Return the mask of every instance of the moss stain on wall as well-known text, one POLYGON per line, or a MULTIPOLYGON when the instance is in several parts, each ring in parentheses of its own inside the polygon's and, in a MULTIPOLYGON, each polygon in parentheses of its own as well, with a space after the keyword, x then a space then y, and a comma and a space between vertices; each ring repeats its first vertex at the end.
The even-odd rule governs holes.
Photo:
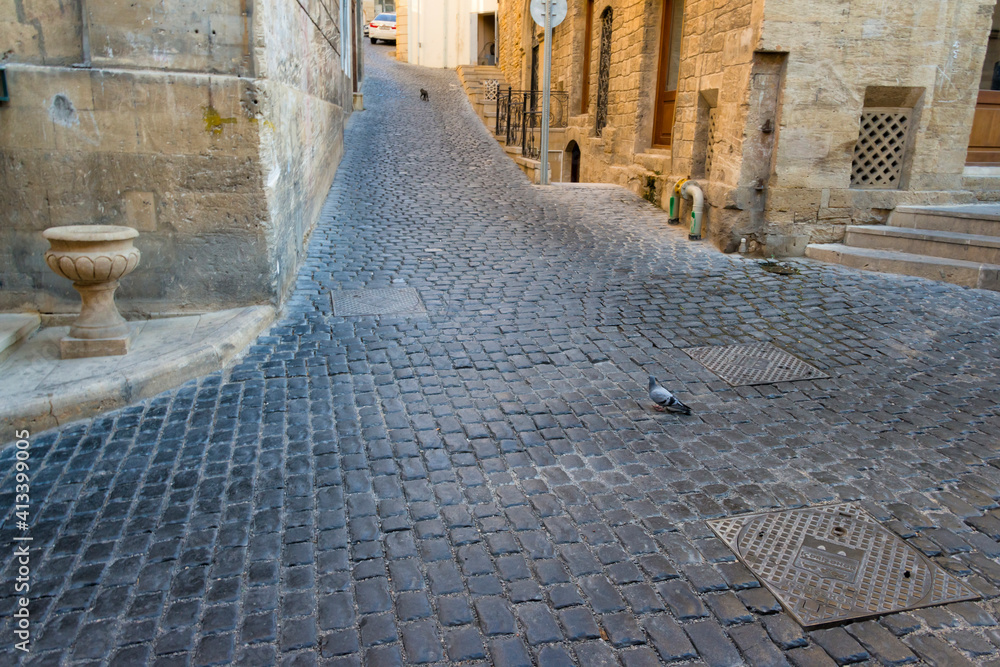
POLYGON ((201 108, 203 108, 203 116, 207 132, 218 135, 222 134, 225 124, 236 124, 238 120, 234 117, 222 117, 213 106, 209 105, 201 108))

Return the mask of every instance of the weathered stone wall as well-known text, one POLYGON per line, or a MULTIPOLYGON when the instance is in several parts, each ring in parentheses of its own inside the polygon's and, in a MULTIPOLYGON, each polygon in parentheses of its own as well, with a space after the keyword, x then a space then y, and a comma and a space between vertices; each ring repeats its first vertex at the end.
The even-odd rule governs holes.
MULTIPOLYGON (((553 31, 553 90, 568 92, 569 126, 565 133, 553 133, 560 143, 549 146, 554 150, 563 150, 573 140, 581 147, 581 180, 618 183, 649 197, 648 178, 656 180, 653 195, 658 198, 670 173, 670 151, 651 151, 662 2, 658 0, 600 0, 594 3, 590 50, 584 54, 587 10, 587 0, 570 0, 566 20, 553 31), (609 5, 612 9, 612 33, 608 104, 608 122, 600 138, 595 134, 601 36, 601 15, 609 5), (590 61, 589 85, 584 86, 582 69, 585 57, 590 61), (588 101, 586 113, 581 113, 584 96, 588 101)), ((527 12, 527 5, 519 0, 500 2, 500 63, 509 81, 520 82, 520 88, 529 88, 532 30, 544 50, 542 29, 534 24, 527 12)))
POLYGON ((499 34, 497 40, 498 65, 504 73, 505 79, 513 85, 520 85, 523 62, 524 50, 522 42, 522 34, 524 30, 524 18, 527 13, 527 3, 523 0, 499 0, 498 17, 498 24, 499 34))
MULTIPOLYGON (((849 222, 883 220, 890 209, 903 203, 947 203, 999 198, 1000 178, 964 170, 964 159, 996 0, 946 0, 938 3, 877 0, 691 0, 685 2, 673 143, 667 151, 651 146, 663 0, 599 0, 594 3, 590 53, 583 53, 587 0, 570 0, 568 16, 553 37, 553 88, 568 91, 572 114, 567 132, 555 134, 563 145, 574 140, 582 150, 581 180, 618 183, 665 205, 668 188, 680 177, 694 177, 705 189, 707 202, 706 231, 718 246, 733 250, 744 235, 765 251, 800 254, 806 242, 838 240, 849 222), (851 189, 851 163, 865 101, 869 106, 911 105, 913 122, 901 186, 896 190, 851 189), (614 11, 607 128, 598 138, 594 132, 600 44, 600 16, 608 5, 614 11), (585 58, 590 60, 590 85, 583 90, 582 71, 585 58), (715 117, 715 133, 709 146, 709 116, 715 117), (580 113, 583 96, 589 99, 587 113, 580 113)), ((531 43, 541 41, 522 0, 500 2, 500 61, 508 80, 529 87, 531 43)))
MULTIPOLYGON (((252 7, 239 0, 198 4, 182 3, 187 13, 177 13, 171 4, 145 0, 114 14, 104 11, 109 3, 88 3, 90 67, 50 66, 51 49, 70 19, 52 13, 52 21, 18 22, 10 13, 4 26, 29 25, 39 34, 10 55, 7 72, 11 101, 0 107, 0 310, 36 309, 42 312, 68 312, 78 308, 79 298, 70 286, 44 266, 42 229, 64 224, 126 224, 140 230, 141 265, 123 284, 118 296, 124 311, 134 313, 201 311, 250 303, 279 301, 291 280, 342 152, 342 127, 352 91, 341 70, 339 8, 335 1, 313 2, 308 16, 298 4, 277 0, 258 0, 252 7)), ((79 28, 74 64, 88 60, 79 28)), ((64 2, 66 15, 79 17, 79 4, 64 2)))
POLYGON ((172 0, 165 2, 145 0, 134 2, 85 2, 91 61, 95 67, 161 69, 246 75, 253 75, 250 56, 251 22, 251 3, 246 0, 172 0))
MULTIPOLYGON (((259 69, 257 85, 264 94, 256 114, 260 135, 259 167, 263 180, 269 213, 265 229, 272 278, 271 291, 278 296, 283 295, 293 281, 300 259, 304 256, 308 234, 316 222, 343 152, 343 126, 353 106, 351 79, 341 70, 346 58, 353 58, 351 43, 345 37, 349 32, 332 22, 341 12, 336 0, 322 0, 326 8, 319 7, 319 0, 306 4, 310 9, 308 16, 298 4, 282 0, 268 0, 257 4, 255 33, 258 37, 255 60, 259 69)), ((359 10, 354 33, 361 38, 359 10)), ((357 58, 362 58, 363 51, 358 47, 357 58)))
POLYGON ((5 0, 0 6, 0 48, 3 52, 3 62, 54 65, 70 65, 83 62, 84 54, 81 7, 79 0, 68 0, 61 2, 24 2, 20 0, 5 0))
POLYGON ((813 242, 839 240, 850 221, 882 220, 891 208, 904 203, 942 203, 971 200, 973 194, 963 190, 962 177, 973 113, 995 4, 994 0, 952 0, 914 3, 901 0, 766 0, 759 49, 787 52, 788 56, 774 174, 767 207, 768 232, 775 237, 806 236, 813 242), (900 190, 850 189, 851 162, 867 97, 869 106, 906 106, 913 109, 910 152, 900 190))

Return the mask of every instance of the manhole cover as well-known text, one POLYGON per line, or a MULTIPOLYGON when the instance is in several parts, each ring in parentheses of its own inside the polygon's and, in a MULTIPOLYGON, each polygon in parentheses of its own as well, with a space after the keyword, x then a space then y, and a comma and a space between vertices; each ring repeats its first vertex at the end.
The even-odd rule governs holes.
POLYGON ((826 378, 828 375, 777 347, 768 343, 687 348, 685 352, 732 386, 757 385, 788 381, 826 378))
POLYGON ((380 315, 415 313, 426 313, 415 288, 376 288, 374 289, 341 291, 332 293, 334 315, 341 316, 380 315))
POLYGON ((710 527, 779 600, 790 614, 802 625, 806 627, 977 598, 971 589, 928 559, 896 535, 879 524, 861 508, 852 503, 749 515, 707 521, 710 527))

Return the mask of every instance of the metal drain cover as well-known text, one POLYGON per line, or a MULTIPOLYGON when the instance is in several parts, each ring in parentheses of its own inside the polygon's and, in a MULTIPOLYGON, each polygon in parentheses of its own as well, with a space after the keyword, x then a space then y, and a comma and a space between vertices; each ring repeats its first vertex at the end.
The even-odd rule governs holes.
POLYGON ((732 386, 756 385, 798 380, 816 379, 830 377, 823 372, 769 343, 756 343, 743 345, 698 347, 684 349, 685 352, 732 386))
POLYGON ((763 583, 801 625, 808 627, 964 600, 977 599, 977 595, 961 581, 945 571, 853 503, 748 515, 708 521, 709 526, 763 583))
POLYGON ((380 315, 413 313, 420 314, 427 313, 415 289, 411 288, 375 288, 362 290, 348 290, 331 293, 334 314, 340 316, 380 315))

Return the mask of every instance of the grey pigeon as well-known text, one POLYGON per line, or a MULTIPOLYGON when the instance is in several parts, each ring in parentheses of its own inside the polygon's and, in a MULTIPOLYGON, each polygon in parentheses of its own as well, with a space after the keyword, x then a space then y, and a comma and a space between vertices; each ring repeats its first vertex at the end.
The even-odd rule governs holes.
POLYGON ((679 400, 667 389, 658 383, 654 377, 650 374, 649 379, 649 397, 656 405, 654 409, 661 411, 690 415, 692 410, 679 400))

